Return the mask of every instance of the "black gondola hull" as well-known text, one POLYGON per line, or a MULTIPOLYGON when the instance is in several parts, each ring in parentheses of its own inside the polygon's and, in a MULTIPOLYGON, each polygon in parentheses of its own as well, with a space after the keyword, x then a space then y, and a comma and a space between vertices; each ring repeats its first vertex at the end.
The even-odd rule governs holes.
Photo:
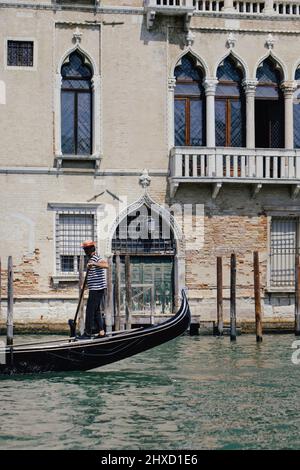
POLYGON ((86 340, 67 340, 56 342, 37 343, 30 345, 22 345, 5 349, 5 364, 0 364, 0 374, 14 374, 35 373, 56 371, 84 371, 100 367, 129 357, 157 346, 177 337, 184 333, 190 324, 190 312, 188 302, 184 291, 182 297, 182 303, 179 312, 169 320, 161 324, 146 328, 124 332, 103 338, 86 340))

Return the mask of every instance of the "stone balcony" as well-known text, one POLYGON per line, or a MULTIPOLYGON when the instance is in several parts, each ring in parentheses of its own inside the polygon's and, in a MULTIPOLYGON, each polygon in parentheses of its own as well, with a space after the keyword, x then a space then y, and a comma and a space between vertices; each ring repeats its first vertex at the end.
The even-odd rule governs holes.
POLYGON ((237 183, 250 185, 252 190, 252 198, 256 196, 264 184, 280 184, 289 185, 292 199, 295 199, 300 191, 300 150, 276 149, 221 148, 189 147, 176 147, 171 150, 169 180, 171 197, 174 197, 179 186, 187 184, 210 184, 212 188, 212 198, 216 198, 223 184, 237 183))
POLYGON ((300 1, 280 0, 267 0, 263 1, 255 0, 169 0, 144 0, 144 7, 147 18, 147 25, 148 29, 152 28, 157 15, 165 15, 169 16, 180 15, 184 17, 185 29, 188 29, 190 21, 193 15, 210 14, 233 14, 245 16, 252 16, 264 18, 267 16, 272 16, 291 17, 300 16, 300 1))

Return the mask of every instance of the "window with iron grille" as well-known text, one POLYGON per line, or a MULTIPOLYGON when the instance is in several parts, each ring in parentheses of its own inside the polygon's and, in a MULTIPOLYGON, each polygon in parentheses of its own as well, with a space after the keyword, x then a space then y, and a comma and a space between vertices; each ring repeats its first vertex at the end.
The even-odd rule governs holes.
POLYGON ((64 274, 74 274, 78 273, 80 256, 84 254, 80 244, 85 240, 90 239, 95 239, 96 235, 96 220, 95 213, 90 211, 61 211, 56 213, 56 260, 57 272, 64 274))
POLYGON ((33 67, 34 51, 34 45, 33 41, 8 40, 7 43, 7 66, 28 67, 33 67))
POLYGON ((168 223, 162 218, 161 214, 155 213, 148 207, 144 205, 135 212, 128 215, 118 226, 112 241, 112 250, 121 254, 150 254, 171 255, 175 254, 176 244, 172 231, 168 223))
POLYGON ((298 232, 299 219, 290 217, 273 217, 271 224, 271 241, 270 264, 270 275, 271 287, 286 288, 295 286, 295 258, 297 253, 299 253, 298 232))

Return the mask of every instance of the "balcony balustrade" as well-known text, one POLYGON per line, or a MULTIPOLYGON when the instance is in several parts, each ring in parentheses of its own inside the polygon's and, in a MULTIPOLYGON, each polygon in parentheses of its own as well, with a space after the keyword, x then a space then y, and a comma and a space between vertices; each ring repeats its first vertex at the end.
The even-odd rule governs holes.
POLYGON ((300 16, 300 1, 279 0, 267 0, 263 1, 255 0, 170 0, 144 0, 144 5, 147 16, 147 24, 149 29, 151 29, 155 20, 156 14, 165 15, 180 15, 185 17, 185 26, 187 27, 193 15, 203 13, 207 14, 226 13, 251 16, 252 15, 264 17, 267 16, 300 16))
POLYGON ((300 191, 300 150, 272 149, 255 149, 251 150, 243 148, 221 148, 177 147, 171 150, 170 163, 170 181, 171 197, 175 195, 176 191, 180 184, 191 183, 208 183, 213 184, 213 190, 212 194, 215 198, 224 183, 246 183, 253 185, 253 197, 257 194, 264 184, 287 184, 291 186, 291 195, 294 199, 300 191))

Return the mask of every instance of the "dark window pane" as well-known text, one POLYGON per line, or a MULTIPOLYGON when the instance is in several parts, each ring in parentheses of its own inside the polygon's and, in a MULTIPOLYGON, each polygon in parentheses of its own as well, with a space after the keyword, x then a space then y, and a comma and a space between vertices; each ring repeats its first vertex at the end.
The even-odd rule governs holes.
POLYGON ((202 100, 191 100, 190 103, 190 145, 195 146, 203 146, 203 133, 202 110, 202 100))
POLYGON ((91 78, 92 76, 92 72, 89 66, 90 65, 85 64, 84 62, 84 58, 81 54, 76 51, 69 56, 69 62, 65 63, 62 67, 62 71, 61 71, 63 78, 69 77, 72 78, 76 77, 81 78, 91 78))
POLYGON ((80 93, 77 95, 78 103, 78 127, 77 150, 78 154, 91 154, 91 95, 88 93, 80 93))
POLYGON ((61 272, 74 272, 74 256, 64 255, 60 257, 61 261, 61 272))
POLYGON ((266 58, 263 62, 257 69, 257 78, 260 83, 272 83, 276 84, 281 82, 281 76, 280 72, 270 58, 266 58))
POLYGON ((64 79, 63 78, 62 84, 62 88, 65 89, 89 89, 91 88, 91 84, 90 80, 64 79))
POLYGON ((226 100, 216 100, 215 105, 215 120, 216 140, 216 146, 226 146, 226 100))
POLYGON ((300 148, 300 104, 298 103, 299 104, 294 104, 294 144, 295 148, 300 148))
POLYGON ((230 85, 220 83, 222 84, 218 84, 216 88, 216 96, 222 96, 235 97, 239 97, 240 95, 240 89, 239 84, 230 84, 230 85))
POLYGON ((186 100, 175 100, 175 146, 182 146, 186 145, 186 113, 185 109, 186 105, 186 100))
POLYGON ((75 131, 74 127, 75 111, 75 94, 72 92, 66 92, 62 91, 61 98, 61 138, 62 154, 75 154, 75 131))
POLYGON ((242 105, 240 101, 234 101, 232 100, 230 104, 231 104, 231 140, 230 145, 233 147, 241 147, 243 144, 243 120, 242 105))
POLYGON ((297 68, 296 72, 295 73, 295 80, 300 80, 300 68, 297 68))
POLYGON ((256 98, 276 98, 276 100, 279 96, 279 90, 277 87, 271 86, 259 86, 259 84, 256 88, 256 98))
POLYGON ((200 88, 199 84, 195 83, 185 83, 187 84, 182 83, 178 83, 176 86, 175 91, 175 95, 195 96, 199 96, 202 92, 202 88, 200 88))
POLYGON ((223 81, 230 81, 239 82, 243 79, 243 75, 240 69, 235 64, 233 59, 229 56, 219 65, 217 72, 217 76, 218 80, 223 81))
POLYGON ((33 41, 15 41, 9 40, 7 43, 7 66, 14 66, 33 67, 33 41))
POLYGON ((174 73, 177 80, 184 80, 188 79, 191 80, 200 81, 202 80, 202 76, 201 71, 198 67, 195 66, 195 62, 192 58, 188 56, 184 56, 181 61, 181 64, 176 67, 174 73))

